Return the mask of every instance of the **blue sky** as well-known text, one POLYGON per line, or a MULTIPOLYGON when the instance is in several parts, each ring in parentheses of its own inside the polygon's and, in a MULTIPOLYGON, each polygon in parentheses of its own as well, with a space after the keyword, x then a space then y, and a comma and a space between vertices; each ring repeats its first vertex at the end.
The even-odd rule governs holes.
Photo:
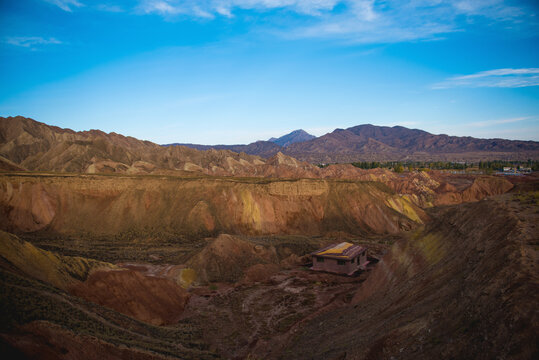
POLYGON ((539 6, 536 1, 466 0, 449 1, 439 0, 182 0, 0 0, 0 116, 24 115, 46 123, 76 130, 101 129, 160 143, 183 142, 210 144, 246 143, 284 134, 295 129, 302 128, 316 135, 361 124, 398 125, 451 135, 539 140, 539 6))

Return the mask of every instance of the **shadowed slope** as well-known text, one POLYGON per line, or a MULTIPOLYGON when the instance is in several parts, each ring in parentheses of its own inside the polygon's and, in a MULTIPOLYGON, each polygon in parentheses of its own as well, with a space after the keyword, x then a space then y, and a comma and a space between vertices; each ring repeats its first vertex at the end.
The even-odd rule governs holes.
POLYGON ((172 324, 177 322, 188 299, 188 295, 186 291, 173 281, 169 279, 145 276, 136 271, 128 270, 118 270, 116 271, 101 271, 91 274, 87 281, 71 286, 69 290, 72 294, 93 302, 154 325, 172 324))
POLYGON ((200 342, 201 334, 187 324, 178 325, 174 328, 157 328, 70 295, 62 290, 67 288, 87 299, 154 324, 176 322, 188 297, 184 289, 170 280, 144 276, 129 270, 119 270, 111 264, 78 257, 63 256, 37 248, 11 234, 0 232, 0 328, 1 348, 9 353, 27 356, 34 359, 162 359, 170 357, 186 359, 206 359, 217 358, 200 342))
POLYGON ((403 242, 396 243, 357 291, 353 305, 314 319, 294 341, 289 344, 288 353, 296 354, 299 359, 323 359, 332 358, 351 359, 398 358, 402 359, 461 358, 476 358, 485 359, 498 357, 519 359, 532 358, 537 354, 537 330, 539 323, 537 316, 539 279, 537 269, 538 252, 533 246, 539 234, 535 226, 538 220, 537 206, 520 205, 520 199, 505 194, 503 199, 461 205, 437 210, 434 216, 438 219, 403 242), (339 336, 330 336, 336 330, 339 336))

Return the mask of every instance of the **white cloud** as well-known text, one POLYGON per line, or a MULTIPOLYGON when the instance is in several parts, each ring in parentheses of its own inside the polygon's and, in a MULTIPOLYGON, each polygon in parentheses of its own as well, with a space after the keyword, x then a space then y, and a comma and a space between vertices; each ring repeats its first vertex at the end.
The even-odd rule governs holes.
POLYGON ((181 5, 175 5, 171 3, 167 0, 145 0, 140 3, 139 8, 143 13, 156 13, 160 15, 174 15, 179 14, 184 12, 181 5))
POLYGON ((485 19, 489 22, 505 22, 506 27, 521 26, 526 16, 533 17, 533 9, 522 5, 518 7, 508 5, 506 0, 386 0, 382 1, 370 0, 138 0, 135 12, 139 14, 156 14, 168 19, 179 16, 210 19, 220 17, 232 18, 242 10, 249 10, 263 12, 273 10, 294 12, 303 16, 288 22, 280 22, 280 28, 266 28, 269 32, 288 38, 332 38, 354 43, 390 43, 408 41, 442 40, 445 34, 459 31, 479 18, 485 19))
POLYGON ((107 12, 111 12, 116 13, 123 12, 124 10, 121 6, 117 5, 105 4, 98 4, 97 6, 96 4, 96 9, 102 11, 107 12))
POLYGON ((72 11, 72 7, 79 7, 83 6, 83 4, 76 0, 43 0, 45 1, 52 4, 57 6, 61 9, 65 11, 70 12, 72 11))
POLYGON ((4 40, 5 43, 16 46, 33 49, 38 45, 62 44, 62 42, 53 37, 47 38, 40 37, 34 36, 29 37, 6 37, 4 40))
POLYGON ((288 32, 288 36, 301 38, 310 37, 343 39, 355 43, 388 43, 419 40, 436 40, 443 39, 444 34, 463 30, 464 23, 473 22, 475 18, 482 18, 491 21, 503 21, 517 23, 526 15, 525 11, 518 7, 507 5, 505 0, 462 0, 458 1, 444 0, 389 0, 383 1, 361 0, 343 0, 339 2, 345 5, 348 10, 337 14, 330 13, 324 15, 320 22, 288 32))
POLYGON ((219 6, 227 6, 231 9, 235 7, 246 9, 266 9, 285 8, 289 8, 297 12, 312 15, 320 15, 322 11, 330 11, 339 3, 343 1, 339 0, 218 0, 213 2, 221 5, 219 6))
POLYGON ((483 87, 513 88, 535 86, 539 86, 539 68, 523 68, 519 69, 505 68, 479 72, 468 75, 451 77, 442 82, 433 85, 432 89, 444 89, 458 87, 468 87, 472 88, 483 87))
POLYGON ((140 0, 138 8, 140 12, 148 14, 153 13, 165 16, 183 14, 197 17, 212 18, 218 15, 232 18, 234 9, 259 10, 267 10, 280 8, 292 10, 299 13, 315 16, 320 15, 322 11, 330 11, 342 0, 182 0, 140 0))
POLYGON ((412 21, 401 22, 384 15, 379 15, 379 21, 373 21, 346 16, 340 19, 338 18, 312 26, 297 29, 288 33, 287 37, 294 38, 335 38, 344 40, 353 43, 390 43, 419 40, 434 40, 439 35, 459 31, 451 24, 424 22, 419 18, 412 18, 412 21))
POLYGON ((457 12, 470 16, 475 16, 479 15, 499 20, 511 20, 524 14, 524 11, 519 7, 507 5, 505 0, 460 0, 453 2, 453 6, 457 12))

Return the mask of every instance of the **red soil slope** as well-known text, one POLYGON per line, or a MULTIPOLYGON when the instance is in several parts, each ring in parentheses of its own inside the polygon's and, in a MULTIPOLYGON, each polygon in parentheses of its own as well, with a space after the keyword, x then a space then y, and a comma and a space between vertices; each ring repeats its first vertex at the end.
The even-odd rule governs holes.
POLYGON ((83 283, 72 286, 70 292, 75 295, 154 325, 171 324, 177 322, 189 297, 188 293, 180 286, 170 279, 145 276, 138 272, 130 270, 114 270, 112 271, 99 271, 94 273, 83 283))
POLYGON ((35 321, 20 327, 17 332, 9 334, 4 334, 0 335, 5 341, 9 343, 9 348, 4 349, 4 359, 27 359, 56 360, 60 359, 67 360, 115 360, 119 359, 140 360, 153 360, 170 359, 170 358, 152 353, 114 345, 90 336, 78 335, 57 325, 44 321, 35 321))

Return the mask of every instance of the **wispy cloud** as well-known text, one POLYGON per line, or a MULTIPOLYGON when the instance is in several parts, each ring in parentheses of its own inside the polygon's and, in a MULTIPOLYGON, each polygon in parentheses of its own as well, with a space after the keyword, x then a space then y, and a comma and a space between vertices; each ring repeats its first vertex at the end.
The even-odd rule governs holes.
POLYGON ((457 1, 453 1, 453 6, 457 12, 469 15, 478 15, 500 20, 511 20, 519 17, 524 14, 524 10, 520 7, 508 5, 506 0, 459 0, 457 1))
POLYGON ((36 36, 24 37, 10 36, 12 37, 6 37, 3 42, 11 45, 16 46, 32 49, 33 51, 36 47, 40 45, 63 44, 60 40, 52 37, 46 38, 36 36))
POLYGON ((145 0, 140 2, 138 9, 143 13, 149 14, 152 13, 156 13, 160 15, 176 15, 181 13, 185 13, 185 9, 181 5, 171 2, 167 0, 145 0))
POLYGON ((288 34, 293 37, 339 38, 355 43, 391 43, 407 41, 428 40, 428 41, 444 39, 444 35, 449 33, 463 31, 467 24, 478 18, 486 19, 491 22, 509 22, 513 23, 522 22, 522 18, 527 15, 524 8, 507 5, 505 0, 463 0, 459 1, 439 0, 389 0, 385 1, 363 0, 344 0, 338 2, 343 4, 347 10, 342 12, 325 14, 320 21, 308 26, 300 27, 288 34))
POLYGON ((519 69, 505 68, 479 72, 468 75, 451 77, 443 81, 432 86, 433 89, 443 89, 459 87, 468 87, 472 88, 483 87, 513 88, 535 86, 539 86, 539 68, 521 68, 519 69))
POLYGON ((96 4, 96 9, 102 11, 107 12, 111 12, 116 13, 123 12, 124 10, 121 6, 117 5, 107 4, 98 4, 97 6, 96 4))
POLYGON ((83 4, 76 0, 43 0, 45 1, 52 4, 57 6, 61 9, 68 12, 72 12, 72 8, 75 7, 79 7, 83 6, 83 4))
POLYGON ((342 0, 181 0, 139 0, 138 8, 139 12, 149 14, 154 13, 164 16, 185 15, 206 18, 212 18, 217 16, 234 17, 233 13, 235 9, 257 10, 267 10, 279 8, 288 9, 296 12, 315 16, 320 15, 322 11, 332 10, 342 0))
POLYGON ((480 121, 469 123, 468 124, 469 126, 478 127, 496 126, 497 125, 510 124, 522 121, 529 120, 537 118, 536 116, 521 116, 523 117, 519 117, 507 119, 494 120, 480 121))
MULTIPOLYGON (((268 31, 286 38, 298 39, 305 38, 320 38, 337 39, 352 43, 390 43, 410 41, 430 41, 444 39, 447 34, 463 30, 469 24, 479 18, 486 19, 490 22, 504 22, 505 27, 520 26, 528 19, 535 19, 534 8, 521 3, 519 6, 509 5, 507 0, 386 0, 382 1, 368 0, 138 0, 122 7, 103 2, 91 7, 98 10, 113 12, 129 11, 138 15, 151 14, 159 15, 168 20, 178 18, 212 19, 220 17, 234 18, 243 11, 271 12, 276 10, 295 13, 301 15, 293 20, 274 23, 268 31)), ((44 0, 66 11, 71 11, 75 8, 85 5, 78 0, 44 0)), ((529 20, 534 24, 538 20, 529 20)))
POLYGON ((304 17, 273 32, 288 38, 334 38, 356 43, 390 43, 407 41, 444 39, 444 34, 462 30, 466 23, 473 22, 475 18, 483 18, 491 21, 519 23, 526 14, 525 7, 510 6, 503 0, 389 0, 383 1, 365 0, 155 0, 139 0, 137 10, 138 14, 157 14, 167 18, 180 15, 202 18, 213 18, 221 16, 232 18, 240 10, 268 11, 277 9, 294 12, 304 17))

